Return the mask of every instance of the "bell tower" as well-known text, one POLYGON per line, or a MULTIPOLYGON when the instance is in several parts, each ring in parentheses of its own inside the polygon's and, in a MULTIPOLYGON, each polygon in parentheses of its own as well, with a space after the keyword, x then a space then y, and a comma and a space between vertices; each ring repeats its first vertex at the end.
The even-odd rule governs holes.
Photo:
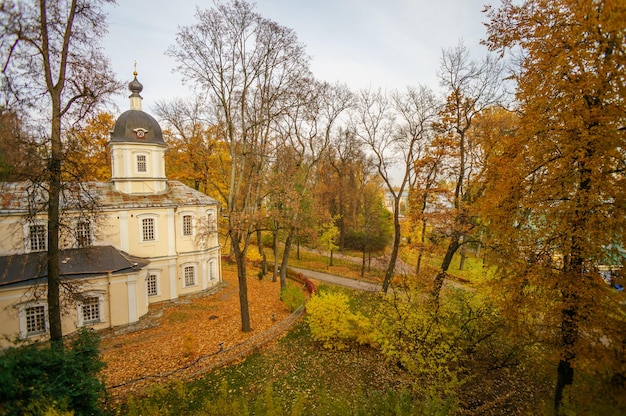
POLYGON ((163 139, 161 129, 157 121, 153 117, 142 110, 142 98, 140 94, 144 87, 137 79, 137 72, 134 71, 134 78, 128 85, 130 92, 130 108, 119 116, 111 133, 111 139, 108 145, 110 150, 112 169, 112 180, 115 190, 128 194, 155 194, 167 192, 167 179, 165 175, 165 153, 167 146, 163 139))

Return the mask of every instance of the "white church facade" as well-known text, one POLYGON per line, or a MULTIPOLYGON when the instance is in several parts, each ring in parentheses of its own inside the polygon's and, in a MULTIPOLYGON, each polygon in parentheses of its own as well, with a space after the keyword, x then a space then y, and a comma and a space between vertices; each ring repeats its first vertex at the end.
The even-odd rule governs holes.
MULTIPOLYGON (((217 231, 220 205, 216 200, 179 182, 168 180, 165 174, 165 152, 167 148, 158 122, 142 110, 141 84, 135 79, 129 84, 131 108, 117 118, 108 146, 111 157, 112 176, 109 182, 85 182, 68 184, 61 200, 63 230, 61 234, 61 277, 63 284, 63 334, 69 334, 84 326, 100 329, 135 323, 146 314, 151 303, 173 300, 186 295, 200 293, 221 283, 220 247, 217 231)), ((34 341, 48 338, 48 323, 46 293, 46 255, 47 245, 45 209, 38 213, 37 207, 45 205, 45 196, 39 188, 28 182, 0 183, 0 337, 0 348, 9 345, 9 339, 17 337, 34 341)))

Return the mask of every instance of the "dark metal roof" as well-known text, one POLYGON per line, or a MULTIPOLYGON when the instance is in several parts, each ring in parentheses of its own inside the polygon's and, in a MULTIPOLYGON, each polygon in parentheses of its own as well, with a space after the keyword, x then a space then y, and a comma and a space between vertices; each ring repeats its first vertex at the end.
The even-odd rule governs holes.
MULTIPOLYGON (((106 275, 110 273, 116 274, 133 272, 145 267, 150 263, 147 259, 131 256, 111 246, 94 246, 84 248, 60 250, 60 276, 65 279, 94 277, 106 275)), ((47 252, 37 252, 28 254, 5 256, 0 256, 0 287, 32 284, 47 277, 47 252)))
MULTIPOLYGON (((91 202, 97 210, 143 208, 154 207, 181 206, 212 206, 219 205, 218 201, 177 181, 168 181, 167 191, 158 194, 136 195, 126 194, 115 190, 111 182, 94 182, 68 183, 64 184, 65 189, 61 202, 63 211, 80 210, 81 205, 84 209, 85 201, 91 202)), ((0 214, 16 213, 23 214, 30 211, 45 212, 46 195, 42 187, 32 183, 24 181, 25 182, 0 182, 0 214)))
POLYGON ((111 135, 111 142, 123 142, 142 143, 157 144, 167 146, 162 136, 162 131, 157 121, 150 115, 140 110, 127 110, 118 117, 111 135), (140 139, 137 135, 138 128, 145 131, 145 135, 140 139))
POLYGON ((141 99, 140 93, 141 93, 143 89, 143 85, 138 81, 137 77, 137 73, 135 71, 134 75, 134 79, 128 84, 128 89, 132 92, 131 96, 137 96, 141 99))

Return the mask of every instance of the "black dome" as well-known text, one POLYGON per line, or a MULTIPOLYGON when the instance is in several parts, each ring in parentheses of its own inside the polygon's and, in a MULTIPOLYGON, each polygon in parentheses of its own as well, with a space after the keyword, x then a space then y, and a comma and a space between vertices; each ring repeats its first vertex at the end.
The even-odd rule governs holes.
POLYGON ((162 135, 162 131, 157 121, 150 115, 140 110, 128 110, 120 115, 115 124, 111 137, 111 142, 127 142, 142 143, 161 144, 165 145, 162 135))
POLYGON ((134 94, 138 94, 142 92, 143 88, 143 86, 137 79, 136 74, 134 78, 129 84, 128 87, 130 91, 134 94))

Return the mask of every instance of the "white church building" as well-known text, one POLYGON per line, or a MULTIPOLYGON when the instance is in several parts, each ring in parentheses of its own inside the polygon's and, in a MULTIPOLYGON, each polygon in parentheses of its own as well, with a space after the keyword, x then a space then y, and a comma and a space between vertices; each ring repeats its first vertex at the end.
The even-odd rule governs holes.
MULTIPOLYGON (((221 283, 220 247, 217 231, 220 205, 216 200, 177 181, 169 181, 165 174, 165 153, 167 149, 158 121, 142 110, 141 86, 136 76, 130 84, 130 109, 119 116, 112 131, 109 145, 112 173, 110 182, 86 182, 66 184, 61 203, 63 230, 60 237, 62 244, 60 273, 63 284, 63 334, 69 334, 84 326, 101 329, 135 323, 146 314, 151 303, 177 299, 181 296, 203 292, 221 283), (89 204, 94 209, 84 210, 89 204)), ((46 255, 47 245, 45 205, 46 196, 41 188, 30 182, 0 183, 0 338, 0 347, 7 347, 15 337, 34 341, 48 339, 49 328, 46 295, 46 255)))

